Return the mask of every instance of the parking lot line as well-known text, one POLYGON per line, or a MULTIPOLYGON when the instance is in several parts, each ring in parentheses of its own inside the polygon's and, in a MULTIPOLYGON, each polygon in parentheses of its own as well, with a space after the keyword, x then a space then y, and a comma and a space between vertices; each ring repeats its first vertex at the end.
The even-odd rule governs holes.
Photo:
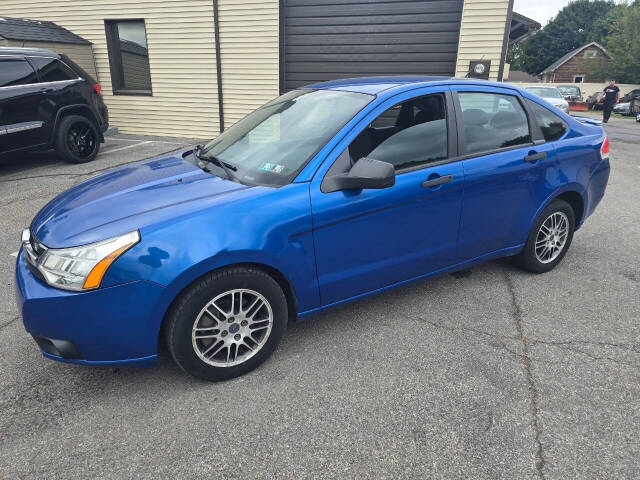
POLYGON ((108 154, 113 153, 127 149, 133 148, 141 145, 153 143, 155 143, 151 141, 146 141, 142 142, 117 148, 115 149, 106 151, 103 155, 107 155, 108 154))
POLYGON ((20 251, 17 251, 10 254, 12 257, 17 257, 19 252, 20 251))

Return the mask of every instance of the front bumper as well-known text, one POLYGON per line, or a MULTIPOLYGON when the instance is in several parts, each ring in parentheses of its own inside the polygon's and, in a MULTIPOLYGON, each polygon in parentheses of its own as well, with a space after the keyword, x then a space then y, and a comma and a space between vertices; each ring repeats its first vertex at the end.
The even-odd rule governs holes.
POLYGON ((66 291, 50 287, 34 276, 28 267, 21 247, 16 264, 16 299, 26 330, 34 336, 44 356, 64 362, 94 365, 123 365, 128 364, 142 366, 152 365, 156 362, 158 332, 161 321, 153 311, 164 292, 164 287, 151 282, 137 281, 111 287, 82 292, 66 291))

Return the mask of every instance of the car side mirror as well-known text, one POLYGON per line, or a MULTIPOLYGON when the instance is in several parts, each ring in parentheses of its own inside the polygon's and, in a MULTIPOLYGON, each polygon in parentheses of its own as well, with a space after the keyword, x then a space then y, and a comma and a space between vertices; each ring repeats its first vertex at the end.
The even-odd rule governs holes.
POLYGON ((322 190, 326 193, 345 190, 376 189, 382 189, 390 187, 395 184, 395 169, 390 163, 377 160, 371 158, 363 157, 357 161, 347 173, 339 174, 326 178, 322 190))

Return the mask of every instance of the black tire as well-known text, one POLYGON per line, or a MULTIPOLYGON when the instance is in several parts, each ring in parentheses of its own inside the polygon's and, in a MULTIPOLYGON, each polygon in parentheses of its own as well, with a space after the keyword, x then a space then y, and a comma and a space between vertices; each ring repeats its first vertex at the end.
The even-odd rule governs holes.
POLYGON ((196 377, 210 381, 221 381, 237 377, 251 371, 264 362, 277 347, 287 326, 288 312, 286 298, 279 284, 270 276, 257 268, 247 267, 232 267, 210 273, 194 283, 182 292, 166 316, 165 338, 169 351, 177 365, 186 372, 196 377), (262 295, 269 303, 273 316, 270 333, 262 347, 251 357, 242 363, 231 366, 216 366, 208 364, 195 352, 192 340, 192 331, 196 320, 205 306, 217 296, 235 289, 249 289, 262 295))
POLYGON ((516 262, 524 269, 533 273, 544 273, 549 271, 556 267, 563 259, 571 244, 575 227, 575 214, 570 204, 562 200, 558 199, 547 206, 541 213, 536 220, 526 242, 524 249, 516 258, 516 262), (568 231, 566 240, 562 249, 555 259, 546 263, 541 262, 535 252, 536 239, 543 223, 546 220, 555 213, 563 213, 568 218, 568 231))
POLYGON ((94 159, 98 154, 100 147, 99 133, 94 123, 86 117, 79 115, 69 115, 61 119, 57 127, 55 134, 55 142, 54 147, 59 156, 71 163, 85 163, 94 159))

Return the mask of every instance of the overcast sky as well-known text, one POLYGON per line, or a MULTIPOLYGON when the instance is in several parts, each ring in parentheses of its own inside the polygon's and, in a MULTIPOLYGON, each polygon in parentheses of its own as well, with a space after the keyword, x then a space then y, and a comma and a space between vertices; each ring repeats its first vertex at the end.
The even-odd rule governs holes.
MULTIPOLYGON (((540 22, 543 26, 565 6, 569 3, 569 0, 514 0, 514 11, 540 22)), ((616 0, 616 3, 622 3, 623 0, 616 0)))

